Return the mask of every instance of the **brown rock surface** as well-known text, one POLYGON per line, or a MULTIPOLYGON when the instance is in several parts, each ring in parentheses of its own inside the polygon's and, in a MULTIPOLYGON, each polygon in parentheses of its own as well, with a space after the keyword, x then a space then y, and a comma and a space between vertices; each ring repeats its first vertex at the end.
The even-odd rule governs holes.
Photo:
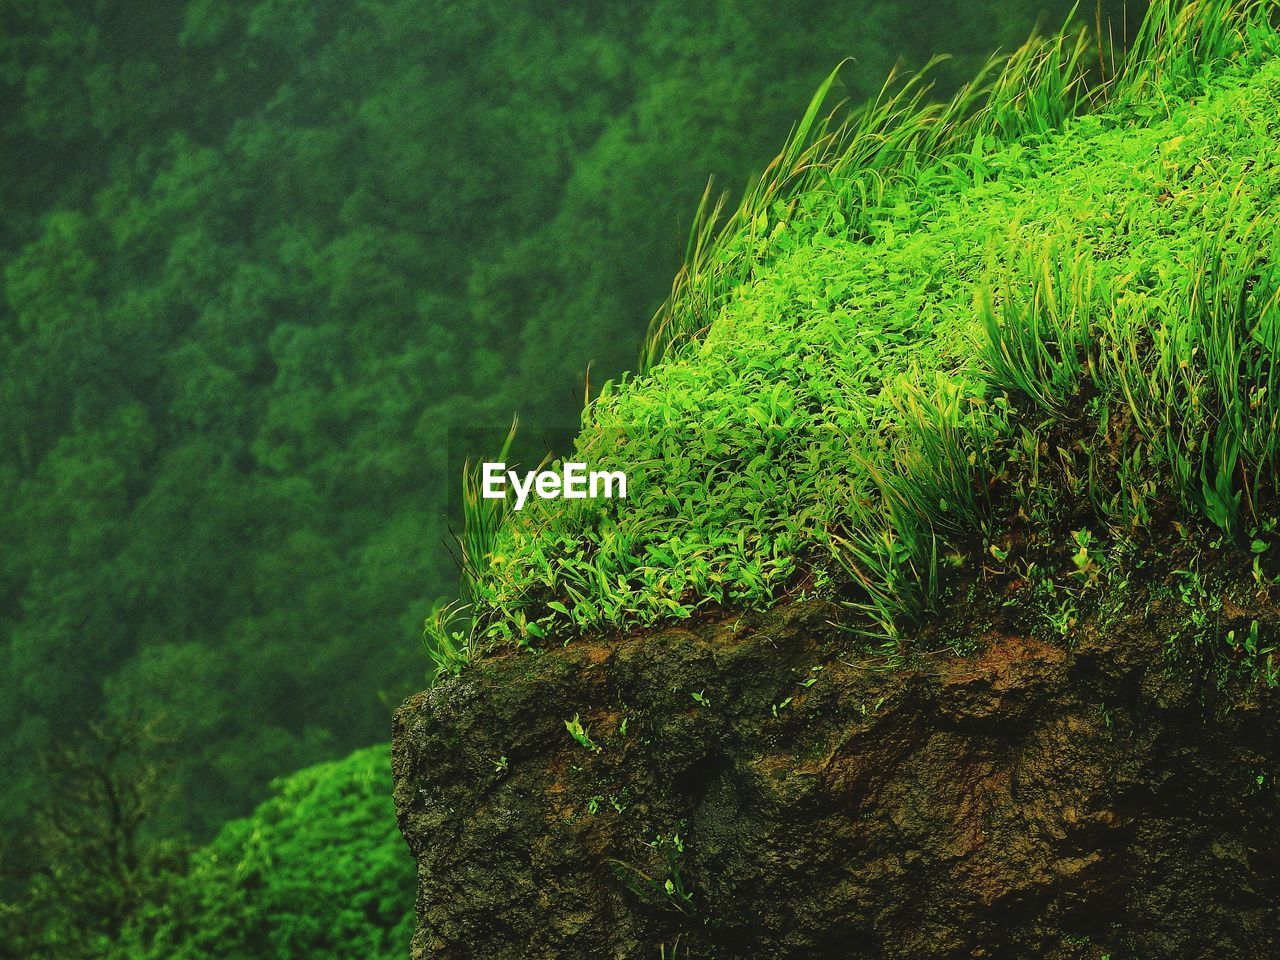
POLYGON ((465 958, 878 958, 1128 958, 1181 960, 1280 957, 1280 819, 1273 779, 1280 771, 1280 726, 1270 691, 1219 692, 1194 671, 1169 667, 1157 625, 1147 616, 1081 628, 1072 650, 994 629, 976 658, 922 657, 892 671, 853 659, 849 637, 831 628, 832 608, 815 601, 783 605, 768 614, 654 631, 619 640, 492 657, 403 705, 397 716, 393 751, 400 825, 421 867, 414 957, 465 958), (571 739, 564 722, 578 714, 599 752, 571 739))

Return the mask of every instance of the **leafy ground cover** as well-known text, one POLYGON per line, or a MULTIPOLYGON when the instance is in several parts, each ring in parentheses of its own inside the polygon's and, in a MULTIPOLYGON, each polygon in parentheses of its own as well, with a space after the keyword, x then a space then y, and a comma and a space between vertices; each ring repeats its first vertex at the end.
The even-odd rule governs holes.
POLYGON ((835 593, 861 614, 863 632, 889 637, 938 602, 948 561, 962 545, 999 550, 991 503, 1011 491, 1031 515, 1060 493, 1036 473, 1046 440, 1061 427, 1087 447, 1078 476, 1056 480, 1085 491, 1106 525, 1129 534, 1171 515, 1202 515, 1242 545, 1266 551, 1274 534, 1280 277, 1276 269, 1280 79, 1274 4, 1156 3, 1124 65, 1095 64, 1083 33, 1034 41, 947 105, 923 106, 923 87, 910 81, 843 124, 815 121, 823 90, 777 162, 718 231, 705 208, 667 308, 655 318, 644 375, 607 387, 586 411, 574 459, 630 472, 629 500, 542 501, 513 516, 475 500, 489 532, 467 551, 467 608, 440 608, 426 631, 443 667, 457 667, 475 644, 499 639, 528 644, 557 631, 632 627, 719 605, 761 605, 795 589, 835 593))

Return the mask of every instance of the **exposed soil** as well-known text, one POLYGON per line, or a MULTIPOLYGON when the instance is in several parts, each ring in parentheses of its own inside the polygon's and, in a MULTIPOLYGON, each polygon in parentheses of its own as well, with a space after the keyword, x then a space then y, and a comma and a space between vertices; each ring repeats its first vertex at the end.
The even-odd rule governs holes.
MULTIPOLYGON (((1179 601, 1131 583, 1132 601, 1117 613, 1083 613, 1064 644, 1047 639, 993 603, 978 611, 958 605, 954 616, 983 625, 975 656, 923 655, 892 666, 854 653, 850 636, 832 626, 839 610, 820 601, 790 602, 767 613, 642 633, 626 639, 492 657, 403 705, 395 720, 394 765, 399 823, 421 868, 414 958, 662 958, 1061 958, 1173 960, 1280 957, 1280 714, 1274 689, 1215 667, 1217 655, 1191 648, 1171 657, 1169 633, 1188 617, 1179 601), (576 714, 598 752, 575 741, 565 726, 576 714)), ((1225 607, 1233 619, 1261 616, 1236 600, 1225 607)))

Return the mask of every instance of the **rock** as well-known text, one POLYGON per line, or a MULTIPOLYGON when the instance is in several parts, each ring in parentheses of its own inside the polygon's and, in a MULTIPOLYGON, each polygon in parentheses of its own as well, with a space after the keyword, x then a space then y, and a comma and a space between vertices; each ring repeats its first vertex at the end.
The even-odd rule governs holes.
POLYGON ((454 679, 407 701, 395 717, 394 766, 399 824, 420 867, 414 958, 712 958, 874 958, 882 960, 957 958, 1253 958, 1280 955, 1280 820, 1274 788, 1280 731, 1269 690, 1227 703, 1164 664, 1164 637, 1142 618, 1101 627, 1085 622, 1071 651, 1017 633, 994 633, 976 658, 922 657, 892 671, 853 658, 849 636, 832 628, 835 608, 811 600, 783 605, 770 613, 640 633, 613 642, 578 640, 563 648, 490 656, 454 679), (564 723, 577 715, 598 752, 575 742, 564 723))

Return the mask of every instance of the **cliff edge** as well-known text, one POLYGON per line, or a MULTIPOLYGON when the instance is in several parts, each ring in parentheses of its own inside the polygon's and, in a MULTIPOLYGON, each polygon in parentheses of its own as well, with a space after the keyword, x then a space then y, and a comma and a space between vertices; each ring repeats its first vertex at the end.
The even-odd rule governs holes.
POLYGON ((1069 648, 994 624, 973 656, 925 655, 905 664, 853 657, 828 605, 812 600, 765 613, 655 631, 614 643, 578 643, 542 654, 500 656, 407 702, 396 717, 394 764, 400 825, 420 865, 419 925, 412 956, 450 958, 895 958, 1254 958, 1280 951, 1280 808, 1275 787, 1280 730, 1274 689, 1225 683, 1206 659, 1170 660, 1167 644, 1189 615, 1181 599, 1135 591, 1121 612, 1079 623, 1069 648), (576 717, 586 743, 565 728, 576 717))
POLYGON ((843 121, 820 119, 824 86, 780 156, 732 213, 705 204, 670 299, 652 326, 640 375, 606 387, 587 406, 572 460, 630 475, 627 499, 537 501, 516 515, 464 477, 463 601, 435 608, 426 633, 442 679, 398 711, 393 748, 397 817, 419 866, 415 958, 631 958, 1229 960, 1280 955, 1276 691, 1280 684, 1280 116, 1280 3, 1226 0, 1157 0, 1123 61, 1075 30, 1034 40, 946 102, 932 102, 922 81, 903 80, 843 121))

